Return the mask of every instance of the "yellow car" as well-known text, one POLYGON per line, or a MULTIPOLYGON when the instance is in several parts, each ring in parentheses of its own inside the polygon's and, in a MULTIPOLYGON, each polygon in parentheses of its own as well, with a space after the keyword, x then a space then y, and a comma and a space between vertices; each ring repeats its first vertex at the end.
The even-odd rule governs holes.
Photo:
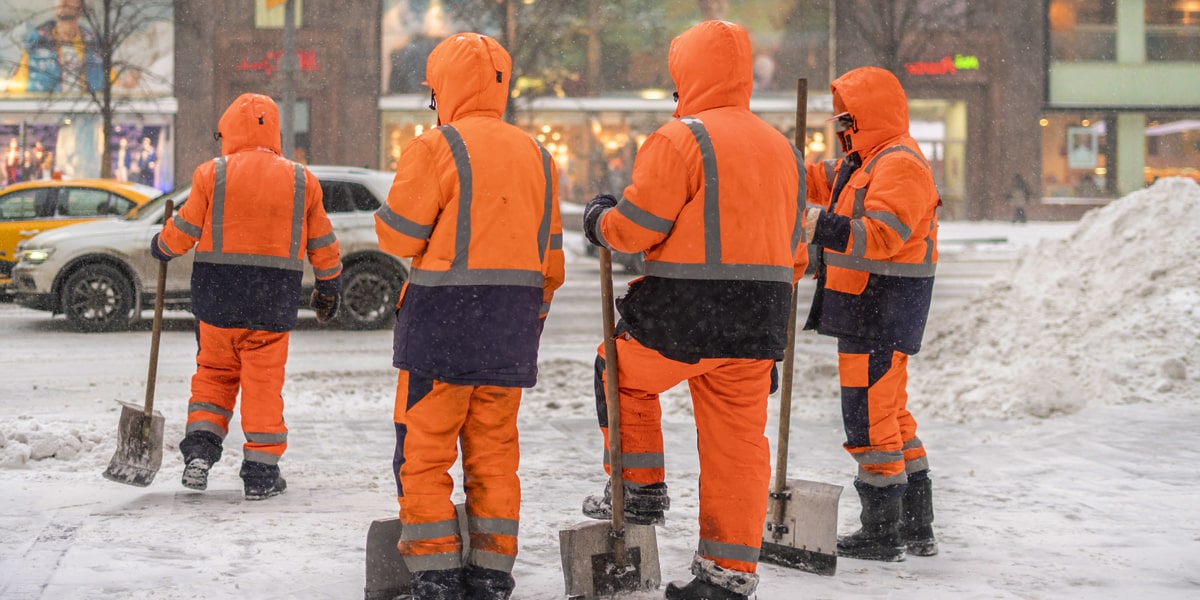
POLYGON ((121 216, 161 194, 156 188, 136 183, 97 179, 75 179, 62 181, 49 180, 20 183, 0 189, 0 294, 8 293, 11 283, 11 271, 17 260, 16 249, 19 242, 40 232, 82 222, 121 216))

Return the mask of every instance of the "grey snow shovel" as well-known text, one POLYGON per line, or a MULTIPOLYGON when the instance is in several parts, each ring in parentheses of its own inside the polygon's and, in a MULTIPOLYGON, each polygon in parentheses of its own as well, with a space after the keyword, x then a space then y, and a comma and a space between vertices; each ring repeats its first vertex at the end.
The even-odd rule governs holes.
MULTIPOLYGON (((160 262, 157 282, 150 355, 144 406, 121 401, 122 409, 118 427, 117 447, 103 476, 110 481, 141 487, 150 485, 161 465, 163 445, 164 417, 160 412, 153 410, 153 405, 164 302, 167 262, 160 262)), ((166 200, 163 223, 167 223, 173 215, 174 200, 166 200)))
POLYGON ((790 423, 791 395, 795 345, 796 296, 794 287, 787 330, 788 339, 780 381, 780 413, 775 480, 770 496, 770 511, 765 526, 759 561, 832 577, 836 571, 837 556, 836 552, 838 503, 843 487, 819 482, 786 478, 790 423))
POLYGON ((608 248, 600 247, 600 258, 605 370, 610 457, 612 518, 611 523, 594 521, 582 523, 560 531, 560 548, 567 596, 571 599, 590 599, 626 592, 657 588, 661 582, 655 527, 650 525, 624 525, 624 491, 622 474, 623 464, 621 448, 618 376, 615 331, 614 298, 612 276, 612 254, 608 248))
MULTIPOLYGON (((411 598, 411 574, 404 561, 398 547, 403 528, 400 518, 378 519, 371 523, 368 532, 366 548, 366 569, 365 600, 395 600, 411 598)), ((465 504, 456 504, 463 546, 463 558, 469 553, 469 537, 465 504)))
MULTIPOLYGON (((836 537, 838 502, 842 490, 841 486, 805 480, 787 479, 787 463, 790 428, 791 398, 795 348, 797 286, 793 286, 789 312, 783 370, 780 379, 780 413, 775 480, 770 496, 770 512, 764 530, 760 561, 823 575, 833 576, 836 571, 836 537)), ((800 78, 797 87, 797 98, 795 144, 803 159, 806 142, 807 100, 807 79, 800 78)))

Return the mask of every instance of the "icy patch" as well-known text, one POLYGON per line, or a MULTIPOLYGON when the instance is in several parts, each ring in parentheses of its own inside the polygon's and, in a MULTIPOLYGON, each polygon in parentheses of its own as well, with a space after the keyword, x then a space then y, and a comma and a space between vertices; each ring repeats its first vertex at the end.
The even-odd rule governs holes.
POLYGON ((1200 370, 1200 205, 1200 186, 1190 179, 1168 178, 1086 214, 1068 239, 1043 241, 1022 251, 1007 282, 992 284, 950 317, 929 323, 922 352, 911 360, 910 404, 916 414, 964 421, 977 418, 1044 417, 1074 413, 1089 405, 1155 402, 1187 402, 1196 393, 1200 370))

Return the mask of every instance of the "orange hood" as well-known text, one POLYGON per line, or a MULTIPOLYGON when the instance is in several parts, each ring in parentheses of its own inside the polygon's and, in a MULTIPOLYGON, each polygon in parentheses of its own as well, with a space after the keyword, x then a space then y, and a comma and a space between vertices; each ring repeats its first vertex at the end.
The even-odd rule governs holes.
POLYGON ((852 151, 857 151, 863 156, 870 154, 874 148, 890 140, 908 133, 909 121, 907 98, 900 82, 892 72, 877 67, 864 67, 852 70, 837 78, 831 85, 836 112, 843 110, 855 118, 856 130, 848 132, 852 140, 852 151))
POLYGON ((262 94, 247 93, 240 96, 226 109, 218 124, 218 130, 221 135, 222 155, 228 155, 245 149, 259 147, 270 149, 277 154, 282 154, 279 109, 271 98, 262 94))
POLYGON ((731 22, 712 20, 697 24, 676 37, 669 46, 668 69, 679 96, 675 117, 691 115, 710 109, 731 106, 748 109, 753 86, 752 48, 749 36, 745 29, 731 22))
POLYGON ((449 123, 470 113, 481 112, 498 118, 504 113, 508 100, 512 63, 510 56, 494 38, 475 33, 459 33, 450 36, 439 44, 430 54, 426 68, 427 80, 436 97, 438 124, 449 123))

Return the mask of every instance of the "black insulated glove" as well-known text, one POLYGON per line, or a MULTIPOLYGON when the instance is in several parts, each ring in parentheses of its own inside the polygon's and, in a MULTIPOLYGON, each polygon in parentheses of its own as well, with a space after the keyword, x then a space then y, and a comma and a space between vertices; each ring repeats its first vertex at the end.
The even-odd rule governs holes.
POLYGON ((340 306, 341 300, 340 294, 332 295, 323 294, 314 289, 310 299, 310 307, 315 311, 318 322, 323 323, 327 322, 336 317, 340 306))
POLYGON ((596 196, 587 203, 584 214, 584 234, 589 243, 598 247, 603 246, 596 231, 598 226, 598 222, 604 210, 617 206, 618 200, 611 195, 605 194, 601 194, 596 196))

